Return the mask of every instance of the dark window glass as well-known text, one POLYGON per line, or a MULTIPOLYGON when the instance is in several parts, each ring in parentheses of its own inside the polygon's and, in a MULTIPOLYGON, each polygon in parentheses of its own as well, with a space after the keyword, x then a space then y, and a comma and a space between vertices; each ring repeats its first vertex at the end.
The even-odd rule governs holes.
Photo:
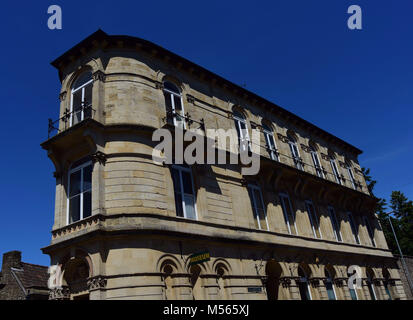
POLYGON ((69 197, 71 197, 80 193, 81 189, 81 170, 77 170, 70 175, 70 188, 69 197))
POLYGON ((80 220, 80 195, 78 195, 69 199, 69 223, 72 223, 76 221, 80 220))
POLYGON ((91 191, 86 191, 88 192, 83 193, 83 218, 86 218, 90 216, 91 214, 91 191))

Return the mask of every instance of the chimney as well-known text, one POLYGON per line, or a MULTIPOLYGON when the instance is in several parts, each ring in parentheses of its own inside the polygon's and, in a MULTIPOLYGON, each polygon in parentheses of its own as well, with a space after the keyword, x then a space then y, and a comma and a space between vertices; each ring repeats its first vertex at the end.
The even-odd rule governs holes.
POLYGON ((2 267, 2 271, 7 271, 5 270, 12 268, 10 267, 17 268, 21 268, 21 251, 14 250, 16 251, 10 251, 3 254, 2 267))

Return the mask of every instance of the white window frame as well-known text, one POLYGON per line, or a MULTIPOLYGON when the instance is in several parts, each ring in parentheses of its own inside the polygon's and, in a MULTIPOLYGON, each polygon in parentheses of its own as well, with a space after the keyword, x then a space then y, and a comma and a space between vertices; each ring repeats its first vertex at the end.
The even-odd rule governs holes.
POLYGON ((340 171, 339 173, 338 168, 337 166, 334 158, 330 156, 330 164, 332 168, 333 174, 337 183, 341 185, 342 185, 342 180, 340 176, 340 171))
POLYGON ((287 227, 288 231, 290 235, 292 234, 291 229, 290 220, 289 222, 289 217, 287 216, 288 212, 286 209, 284 200, 282 199, 286 199, 288 200, 288 204, 290 208, 290 211, 293 216, 294 226, 296 233, 297 236, 298 234, 298 232, 296 224, 296 218, 295 213, 291 204, 290 198, 288 194, 286 193, 279 193, 280 202, 281 204, 284 217, 287 227))
POLYGON ((239 117, 234 114, 233 117, 236 125, 238 129, 237 131, 239 147, 239 150, 243 152, 247 151, 245 147, 249 149, 250 149, 250 143, 251 143, 249 135, 247 120, 244 118, 239 117), (245 126, 245 129, 242 129, 241 124, 242 122, 245 126), (242 142, 247 141, 246 145, 242 142))
MULTIPOLYGON (((367 286, 370 287, 371 287, 374 297, 375 298, 370 300, 378 300, 377 297, 377 295, 375 291, 375 287, 373 282, 373 278, 370 278, 368 275, 367 286)), ((371 295, 370 291, 369 289, 369 294, 371 295)))
POLYGON ((333 231, 335 237, 337 242, 343 242, 343 238, 341 233, 341 229, 339 225, 340 222, 337 220, 337 216, 334 207, 330 206, 328 206, 328 211, 333 231), (338 230, 335 228, 339 228, 338 230), (333 222, 335 221, 336 223, 333 222), (339 234, 339 238, 338 236, 339 234))
POLYGON ((353 173, 349 164, 346 164, 347 171, 350 179, 349 179, 351 182, 353 189, 356 189, 355 181, 353 173))
POLYGON ((317 151, 315 150, 311 147, 310 149, 310 153, 313 161, 316 173, 318 177, 325 178, 323 170, 320 162, 319 159, 317 151))
POLYGON ((272 160, 279 161, 276 143, 273 131, 269 130, 264 127, 263 126, 263 131, 264 135, 267 145, 270 156, 272 160))
MULTIPOLYGON (((180 188, 182 204, 182 208, 184 217, 182 218, 199 221, 198 220, 198 218, 196 202, 197 200, 195 192, 194 183, 192 172, 192 169, 177 165, 172 165, 172 168, 178 170, 179 172, 180 188), (187 216, 185 203, 185 199, 184 194, 185 196, 184 189, 182 175, 181 171, 184 171, 189 173, 191 177, 192 189, 193 194, 192 195, 194 199, 194 205, 195 219, 189 218, 187 216)), ((175 191, 174 193, 174 198, 175 196, 175 191)))
POLYGON ((164 87, 163 86, 163 90, 164 94, 165 92, 169 94, 170 96, 172 112, 173 120, 173 124, 178 127, 176 119, 176 114, 177 114, 182 118, 183 128, 184 129, 186 129, 186 122, 182 94, 178 87, 173 83, 169 81, 165 81, 162 83, 165 84, 165 82, 167 82, 175 86, 179 93, 179 94, 168 89, 164 87), (174 97, 179 97, 181 104, 182 109, 181 114, 175 110, 175 101, 174 97))
POLYGON ((311 226, 313 232, 314 238, 318 239, 322 239, 322 235, 319 221, 315 207, 312 201, 310 200, 305 200, 305 204, 306 208, 309 218, 311 226), (312 206, 314 217, 315 220, 316 219, 315 223, 316 222, 318 226, 318 231, 320 235, 320 238, 317 237, 317 235, 313 219, 312 215, 309 211, 308 209, 308 205, 312 206))
POLYGON ((259 229, 262 230, 269 231, 266 209, 264 205, 263 197, 262 193, 261 188, 253 184, 250 184, 246 187, 250 188, 252 192, 251 192, 253 204, 253 207, 254 215, 257 220, 259 229), (266 229, 263 229, 261 226, 260 220, 259 218, 259 214, 257 210, 257 205, 256 203, 257 199, 255 199, 255 193, 252 191, 257 190, 258 190, 260 195, 260 199, 264 212, 266 224, 266 229))
POLYGON ((374 247, 376 247, 375 236, 374 231, 371 227, 370 221, 369 221, 368 217, 364 216, 363 217, 364 223, 365 223, 368 235, 370 239, 371 245, 374 247))
MULTIPOLYGON (((75 223, 84 219, 83 216, 83 195, 86 191, 83 191, 83 182, 84 184, 83 174, 84 168, 90 165, 92 165, 92 177, 93 175, 93 165, 91 160, 70 169, 68 173, 68 183, 67 196, 66 225, 72 224, 68 222, 71 220, 69 219, 70 193, 70 184, 71 180, 70 177, 72 173, 80 170, 81 171, 80 186, 80 219, 71 223, 75 223)), ((92 188, 93 190, 92 186, 90 190, 92 197, 92 188)), ((92 214, 92 207, 91 209, 91 216, 92 214)))
POLYGON ((361 244, 360 242, 359 231, 357 227, 356 222, 352 213, 353 212, 347 212, 347 214, 349 221, 351 231, 353 235, 354 240, 356 243, 357 244, 361 244))
POLYGON ((292 136, 288 136, 288 142, 294 163, 296 168, 300 170, 303 170, 303 166, 301 162, 301 160, 300 153, 298 148, 297 141, 292 136))
MULTIPOLYGON (((74 93, 75 93, 80 90, 82 90, 82 100, 83 107, 81 110, 81 120, 79 121, 83 121, 84 119, 84 105, 85 91, 85 87, 94 82, 93 77, 91 79, 82 85, 76 88, 72 88, 71 90, 71 94, 70 113, 70 127, 72 126, 74 115, 75 115, 73 111, 73 105, 74 97, 73 99, 74 93)), ((82 76, 84 74, 81 74, 78 76, 82 76)), ((76 81, 79 77, 75 79, 75 83, 76 81)))

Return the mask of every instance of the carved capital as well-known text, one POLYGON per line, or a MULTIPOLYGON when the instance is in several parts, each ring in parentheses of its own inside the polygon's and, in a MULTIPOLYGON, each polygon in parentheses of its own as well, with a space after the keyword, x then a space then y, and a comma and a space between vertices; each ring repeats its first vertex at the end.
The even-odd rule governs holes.
POLYGON ((323 159, 327 161, 329 161, 330 157, 329 159, 329 156, 323 153, 320 153, 322 159, 323 159))
POLYGON ((94 81, 100 81, 104 82, 106 78, 106 77, 105 73, 100 70, 97 70, 92 76, 94 81))
POLYGON ((283 287, 286 288, 290 286, 291 284, 291 278, 289 277, 281 277, 279 280, 283 287))
POLYGON ((310 153, 311 151, 310 147, 303 144, 301 144, 301 149, 305 152, 310 153))
POLYGON ((65 300, 70 299, 70 291, 68 287, 62 287, 58 288, 54 288, 49 290, 49 300, 65 300))
POLYGON ((286 143, 290 142, 289 141, 288 137, 285 136, 280 133, 277 133, 278 139, 283 142, 286 143))
POLYGON ((95 276, 97 277, 90 278, 87 282, 88 289, 89 291, 94 290, 98 290, 106 287, 107 281, 107 279, 102 276, 95 276))

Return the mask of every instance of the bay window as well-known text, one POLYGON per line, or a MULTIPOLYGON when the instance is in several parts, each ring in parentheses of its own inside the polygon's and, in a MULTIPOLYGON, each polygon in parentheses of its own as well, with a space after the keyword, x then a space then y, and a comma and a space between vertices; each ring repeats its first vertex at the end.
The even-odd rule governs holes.
POLYGON ((70 126, 74 125, 87 118, 91 117, 92 107, 92 94, 93 80, 92 73, 89 71, 85 72, 79 76, 72 86, 71 94, 70 115, 70 126))

